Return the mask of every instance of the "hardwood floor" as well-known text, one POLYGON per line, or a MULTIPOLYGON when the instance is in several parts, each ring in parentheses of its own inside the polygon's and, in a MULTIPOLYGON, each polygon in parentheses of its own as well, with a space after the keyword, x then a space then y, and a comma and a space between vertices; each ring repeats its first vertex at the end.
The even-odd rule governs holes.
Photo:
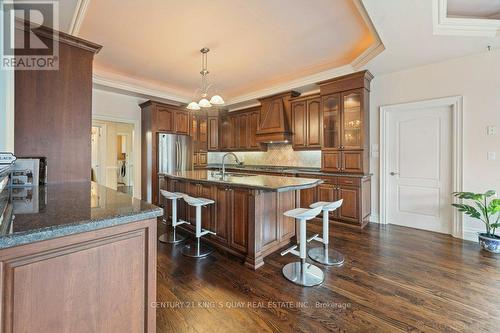
MULTIPOLYGON (((325 281, 320 287, 304 288, 290 283, 282 277, 281 269, 284 265, 298 259, 290 255, 283 257, 276 253, 266 258, 264 266, 255 272, 244 267, 238 260, 218 252, 208 258, 196 260, 183 257, 180 253, 181 245, 171 246, 160 243, 158 253, 158 287, 157 332, 323 332, 327 331, 360 332, 498 332, 500 325, 500 257, 480 251, 476 243, 458 240, 444 235, 396 226, 380 226, 371 224, 361 231, 336 226, 331 229, 331 245, 346 255, 346 262, 342 268, 325 268, 325 281)), ((308 233, 320 232, 320 225, 308 225, 308 233)), ((313 247, 319 243, 308 243, 313 247)))

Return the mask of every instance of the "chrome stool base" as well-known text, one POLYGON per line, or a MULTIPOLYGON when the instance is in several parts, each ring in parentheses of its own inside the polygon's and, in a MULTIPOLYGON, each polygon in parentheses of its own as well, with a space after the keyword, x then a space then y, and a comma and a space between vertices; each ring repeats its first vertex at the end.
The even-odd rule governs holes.
POLYGON ((309 250, 308 254, 311 259, 319 263, 329 266, 342 266, 345 261, 343 254, 335 250, 324 247, 316 247, 318 248, 313 248, 309 250))
POLYGON ((185 240, 186 238, 184 235, 180 234, 177 233, 175 229, 172 230, 163 234, 159 236, 159 241, 163 243, 172 244, 176 244, 181 242, 185 240))
POLYGON ((321 284, 324 280, 324 274, 322 270, 318 267, 309 263, 305 262, 296 262, 290 263, 284 266, 282 270, 284 277, 293 283, 298 285, 310 287, 311 286, 315 286, 321 284))
POLYGON ((187 244, 182 248, 181 253, 186 256, 196 258, 202 258, 207 256, 214 252, 214 248, 211 247, 200 243, 199 238, 198 241, 194 243, 190 244, 187 244))

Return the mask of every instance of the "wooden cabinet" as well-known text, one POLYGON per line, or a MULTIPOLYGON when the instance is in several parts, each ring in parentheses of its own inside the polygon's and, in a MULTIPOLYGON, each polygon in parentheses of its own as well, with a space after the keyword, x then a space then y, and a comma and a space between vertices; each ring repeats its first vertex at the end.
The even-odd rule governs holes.
POLYGON ((266 147, 259 144, 256 136, 259 116, 258 109, 260 108, 252 108, 223 114, 220 118, 219 151, 254 151, 267 149, 266 147))
POLYGON ((355 73, 320 83, 323 125, 323 154, 322 163, 322 170, 329 171, 351 173, 368 173, 369 169, 368 155, 369 151, 369 100, 370 82, 373 77, 367 70, 355 73), (333 153, 334 150, 341 153, 333 153))
POLYGON ((191 127, 190 134, 192 138, 193 142, 193 148, 194 152, 208 152, 208 119, 206 115, 191 115, 191 127))
POLYGON ((219 117, 215 116, 208 116, 208 151, 215 151, 219 150, 219 117))
POLYGON ((189 135, 192 130, 193 123, 189 114, 184 108, 170 105, 153 101, 149 101, 140 104, 141 110, 141 189, 142 199, 154 204, 158 204, 158 164, 157 139, 159 133, 168 133, 184 135, 189 135))
POLYGON ((289 92, 264 98, 259 100, 261 103, 257 133, 257 142, 277 142, 290 141, 292 132, 291 100, 292 98, 300 95, 299 93, 292 91, 289 92))
POLYGON ((157 127, 159 131, 165 131, 169 132, 173 131, 174 114, 175 112, 171 109, 159 106, 157 110, 157 127))
POLYGON ((292 102, 292 113, 293 133, 292 142, 294 150, 321 149, 321 107, 320 98, 317 96, 292 102))
POLYGON ((151 306, 157 299, 156 290, 157 240, 156 236, 157 218, 139 221, 23 245, 0 250, 0 273, 4 282, 0 285, 2 298, 1 308, 2 318, 2 332, 156 332, 156 316, 155 307, 151 306))

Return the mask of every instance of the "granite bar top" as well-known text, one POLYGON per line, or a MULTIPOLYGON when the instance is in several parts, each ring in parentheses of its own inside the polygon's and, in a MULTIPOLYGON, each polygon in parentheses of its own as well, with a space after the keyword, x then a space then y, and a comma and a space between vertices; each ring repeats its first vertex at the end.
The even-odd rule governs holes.
POLYGON ((195 170, 193 171, 182 171, 169 174, 159 174, 172 179, 191 180, 203 183, 214 183, 237 187, 241 187, 253 189, 280 192, 305 189, 314 187, 322 183, 322 180, 305 178, 280 176, 269 175, 233 174, 232 176, 230 172, 223 180, 218 172, 203 170, 195 170))
POLYGON ((2 221, 0 227, 0 249, 31 243, 123 224, 154 218, 163 214, 163 210, 157 207, 123 193, 105 187, 93 182, 74 182, 24 188, 7 188, 3 190, 0 197, 9 196, 13 209, 14 218, 9 221, 2 221))
MULTIPOLYGON (((293 175, 302 174, 308 174, 318 176, 330 176, 337 177, 335 176, 351 177, 362 178, 367 177, 372 175, 341 173, 336 173, 324 172, 319 168, 308 167, 280 166, 251 165, 226 164, 226 169, 231 170, 253 171, 268 172, 280 173, 293 175)), ((210 164, 205 168, 210 169, 221 169, 223 164, 210 164)))

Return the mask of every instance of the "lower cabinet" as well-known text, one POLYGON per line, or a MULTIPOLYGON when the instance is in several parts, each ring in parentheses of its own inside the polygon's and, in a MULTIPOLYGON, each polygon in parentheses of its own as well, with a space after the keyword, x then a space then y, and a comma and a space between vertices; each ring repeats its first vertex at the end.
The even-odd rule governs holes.
POLYGON ((311 178, 320 178, 324 180, 324 183, 315 188, 301 191, 301 207, 308 207, 312 202, 321 201, 331 202, 343 199, 343 204, 339 209, 330 213, 329 218, 330 220, 364 227, 368 223, 368 219, 371 213, 371 181, 370 176, 356 177, 333 176, 325 177, 317 177, 306 174, 302 174, 298 177, 311 178))
POLYGON ((357 173, 364 173, 364 165, 363 160, 365 152, 363 151, 341 151, 333 150, 329 151, 325 150, 322 153, 322 170, 326 172, 334 172, 357 173))

